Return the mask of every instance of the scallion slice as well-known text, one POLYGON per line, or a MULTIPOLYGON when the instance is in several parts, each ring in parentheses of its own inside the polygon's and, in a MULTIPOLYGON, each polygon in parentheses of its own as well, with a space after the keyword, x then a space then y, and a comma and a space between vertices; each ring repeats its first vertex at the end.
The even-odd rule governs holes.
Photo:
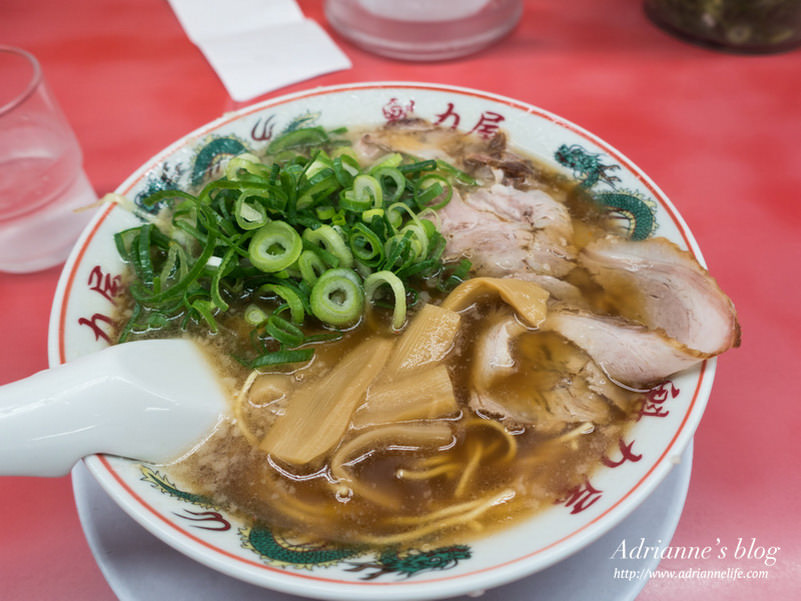
POLYGON ((444 176, 435 173, 423 176, 418 182, 416 188, 416 200, 417 204, 421 209, 430 208, 434 210, 438 210, 445 207, 451 200, 453 192, 452 186, 444 176))
POLYGON ((349 268, 353 266, 353 255, 340 234, 331 226, 327 225, 323 225, 315 229, 306 229, 303 234, 303 238, 312 243, 319 245, 329 253, 333 255, 338 259, 340 267, 349 268))
POLYGON ((244 230, 251 230, 260 228, 269 221, 265 208, 261 203, 249 201, 250 197, 246 191, 239 195, 234 207, 234 217, 238 226, 244 230))
POLYGON ((314 284, 321 274, 326 271, 327 267, 318 253, 312 250, 304 250, 299 257, 297 263, 303 281, 310 285, 314 284))
POLYGON ((363 223, 355 223, 350 231, 349 243, 351 251, 356 259, 362 263, 369 266, 375 266, 379 264, 384 256, 384 246, 382 241, 378 234, 372 230, 363 223))
POLYGON ((302 331, 299 327, 277 315, 273 314, 267 319, 264 330, 282 345, 292 348, 299 346, 304 343, 304 336, 302 331))
POLYGON ((364 286, 365 299, 369 303, 373 303, 377 292, 384 286, 388 286, 392 292, 394 304, 393 312, 392 327, 396 330, 400 330, 405 323, 407 306, 406 305, 406 293, 405 288, 402 282, 394 273, 385 270, 373 273, 365 279, 364 286))
POLYGON ((329 270, 322 274, 311 289, 310 302, 312 313, 322 322, 337 327, 345 327, 354 325, 361 318, 364 307, 364 293, 358 275, 351 270, 338 268, 329 270))
POLYGON ((268 318, 268 315, 262 308, 255 304, 251 303, 246 307, 243 315, 246 322, 250 325, 254 327, 260 326, 266 322, 268 318))
POLYGON ((384 166, 378 169, 371 170, 371 174, 379 184, 382 192, 384 203, 389 204, 399 201, 406 189, 407 184, 407 180, 403 173, 395 167, 384 166))
POLYGON ((314 354, 314 350, 310 348, 302 349, 280 350, 278 351, 266 352, 251 360, 239 360, 252 369, 256 369, 294 363, 304 363, 310 360, 314 354))
POLYGON ((271 273, 280 271, 295 263, 303 249, 301 237, 293 227, 283 221, 272 221, 257 230, 248 247, 248 255, 251 263, 261 271, 271 273))
POLYGON ((292 322, 296 324, 303 324, 305 316, 305 311, 303 302, 299 294, 287 285, 271 284, 265 284, 260 289, 260 293, 272 293, 283 299, 288 305, 292 322))

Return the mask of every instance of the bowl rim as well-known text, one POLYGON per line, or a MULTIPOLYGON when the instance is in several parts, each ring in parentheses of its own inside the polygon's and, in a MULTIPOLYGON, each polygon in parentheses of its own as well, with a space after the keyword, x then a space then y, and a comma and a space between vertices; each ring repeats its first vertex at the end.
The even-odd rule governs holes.
MULTIPOLYGON (((713 357, 701 363, 689 406, 675 433, 649 470, 625 493, 600 515, 551 544, 505 562, 477 568, 466 573, 446 574, 420 581, 407 580, 387 582, 339 580, 311 573, 289 572, 276 567, 234 556, 211 545, 166 519, 137 494, 111 466, 106 456, 96 455, 84 459, 89 470, 109 495, 130 515, 151 533, 185 554, 210 567, 250 583, 297 595, 338 600, 373 599, 376 593, 387 599, 432 599, 492 588, 543 569, 558 562, 596 540, 625 518, 662 482, 691 440, 704 412, 713 384, 717 360, 713 357), (221 553, 235 558, 234 565, 221 566, 217 556, 221 553), (257 575, 250 572, 248 562, 261 569, 257 575), (124 490, 127 496, 121 496, 120 489, 124 490)), ((220 127, 254 113, 303 99, 340 93, 382 89, 412 92, 447 92, 495 102, 542 118, 585 139, 603 150, 635 177, 658 201, 676 227, 688 250, 702 266, 706 265, 694 236, 674 205, 650 178, 639 167, 613 146, 580 126, 549 111, 520 100, 463 86, 407 81, 378 81, 321 86, 275 97, 224 114, 181 137, 145 161, 115 191, 124 195, 137 185, 153 167, 190 142, 199 140, 220 127)), ((71 293, 77 270, 95 234, 115 207, 111 204, 100 208, 85 229, 63 267, 54 296, 48 331, 48 357, 51 368, 66 361, 65 337, 67 300, 71 293)))

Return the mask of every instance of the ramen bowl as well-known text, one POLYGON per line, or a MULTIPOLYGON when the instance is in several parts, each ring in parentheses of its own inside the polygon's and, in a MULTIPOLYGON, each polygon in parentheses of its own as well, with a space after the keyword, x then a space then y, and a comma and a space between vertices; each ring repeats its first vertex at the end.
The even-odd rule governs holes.
MULTIPOLYGON (((85 458, 85 465, 109 496, 144 528, 174 548, 210 568, 259 586, 305 597, 329 599, 436 599, 481 591, 519 579, 553 565, 589 545, 627 517, 651 493, 677 463, 701 419, 714 379, 715 360, 707 360, 648 391, 632 424, 594 473, 548 508, 512 526, 480 538, 440 547, 385 552, 369 548, 345 548, 316 541, 312 532, 302 540, 288 540, 266 528, 252 526, 188 488, 170 474, 169 468, 101 454, 85 458)), ((519 101, 469 89, 417 83, 372 83, 319 88, 270 100, 224 116, 182 138, 145 163, 118 188, 117 193, 136 203, 156 189, 191 186, 222 166, 227 158, 245 151, 258 153, 277 135, 309 124, 326 128, 377 126, 414 116, 489 138, 500 130, 507 132, 511 145, 574 178, 582 176, 581 169, 614 170, 615 178, 595 178, 589 192, 624 192, 639 199, 651 211, 653 231, 691 252, 702 266, 704 261, 690 231, 675 208, 653 182, 623 154, 585 130, 546 111, 519 101)), ((115 248, 114 233, 142 223, 134 213, 113 202, 99 208, 68 259, 58 285, 49 331, 49 359, 53 366, 101 349, 110 343, 112 319, 122 290, 125 267, 115 248)))

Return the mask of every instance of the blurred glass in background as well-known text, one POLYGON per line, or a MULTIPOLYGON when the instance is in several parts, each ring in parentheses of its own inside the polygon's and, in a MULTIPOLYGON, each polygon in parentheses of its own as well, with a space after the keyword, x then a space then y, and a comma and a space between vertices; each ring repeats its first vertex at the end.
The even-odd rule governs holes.
POLYGON ((37 59, 25 50, 0 45, 0 173, 0 271, 19 273, 36 271, 53 266, 64 261, 93 212, 86 210, 98 200, 83 170, 81 149, 73 131, 49 90, 37 59))
POLYGON ((432 61, 452 59, 474 53, 501 39, 515 27, 522 13, 522 0, 325 0, 325 16, 334 29, 351 42, 369 51, 390 58, 413 61, 432 61))

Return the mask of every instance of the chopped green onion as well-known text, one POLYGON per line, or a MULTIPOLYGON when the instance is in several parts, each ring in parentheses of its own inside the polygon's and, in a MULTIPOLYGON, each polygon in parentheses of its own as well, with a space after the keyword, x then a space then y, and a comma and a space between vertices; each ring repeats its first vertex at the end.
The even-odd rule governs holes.
POLYGON ((419 253, 419 242, 415 240, 413 232, 408 231, 401 235, 399 234, 394 235, 385 242, 385 251, 386 257, 383 268, 392 271, 396 271, 407 267, 419 253))
POLYGON ((305 315, 305 311, 302 299, 298 293, 288 286, 275 284, 265 284, 259 290, 260 293, 271 292, 283 299, 287 304, 289 308, 292 322, 299 324, 303 323, 305 315))
POLYGON ((148 291, 141 282, 134 282, 129 289, 131 294, 135 300, 144 304, 155 305, 180 297, 190 285, 194 283, 206 267, 206 263, 212 255, 215 248, 216 239, 214 235, 209 235, 201 253, 185 276, 171 286, 163 290, 157 291, 148 291))
POLYGON ((446 206, 452 198, 453 190, 451 185, 446 178, 438 174, 428 174, 420 179, 417 184, 416 195, 416 202, 420 208, 430 208, 434 210, 438 210, 446 206))
POLYGON ((152 224, 145 224, 140 229, 139 235, 135 241, 136 261, 135 265, 139 276, 145 285, 149 286, 153 284, 154 273, 151 259, 150 236, 153 226, 152 224))
POLYGON ((225 177, 230 180, 240 180, 241 172, 245 172, 245 176, 249 175, 261 177, 266 173, 267 169, 260 159, 254 155, 249 153, 242 153, 228 160, 225 169, 225 177))
POLYGON ((297 347, 304 343, 304 336, 302 330, 292 323, 284 319, 277 315, 273 314, 267 320, 265 326, 266 332, 282 345, 290 347, 297 347))
POLYGON ((384 166, 378 169, 371 170, 371 174, 380 185, 385 204, 390 204, 399 201, 406 189, 407 180, 403 173, 397 168, 384 166))
POLYGON ((139 235, 141 225, 118 232, 114 236, 114 241, 118 252, 123 260, 131 262, 131 253, 135 238, 139 235))
POLYGON ((431 171, 437 169, 437 161, 433 159, 429 159, 407 164, 398 165, 398 169, 403 173, 415 173, 423 171, 431 171))
POLYGON ((397 167, 402 163, 403 159, 403 155, 397 152, 393 152, 385 155, 371 167, 371 172, 373 172, 384 167, 388 167, 392 168, 397 167))
POLYGON ((336 209, 331 205, 325 205, 321 206, 315 207, 315 212, 318 219, 322 221, 327 220, 331 220, 336 214, 336 209))
POLYGON ((388 223, 390 224, 394 231, 398 231, 407 215, 411 213, 413 216, 413 213, 405 203, 398 202, 389 206, 385 211, 385 217, 388 223))
POLYGON ((297 264, 301 274, 302 280, 312 285, 327 268, 324 262, 316 251, 309 250, 304 250, 298 258, 297 264))
POLYGON ((226 275, 236 250, 236 247, 232 246, 226 252, 216 269, 211 281, 210 290, 211 298, 215 307, 223 312, 227 311, 229 307, 228 303, 223 299, 220 293, 220 283, 224 275, 226 275))
POLYGON ((246 322, 250 325, 256 327, 261 325, 267 321, 268 315, 262 308, 254 304, 249 304, 245 309, 243 316, 246 322))
POLYGON ((195 310, 206 322, 210 328, 211 332, 216 333, 218 330, 218 326, 213 314, 213 307, 210 301, 203 299, 198 299, 191 303, 191 308, 195 310))
POLYGON ((282 350, 271 352, 267 352, 249 361, 239 360, 244 364, 251 369, 256 369, 286 364, 306 362, 310 360, 314 353, 314 349, 295 349, 291 350, 282 350))
POLYGON ((328 136, 324 129, 319 127, 311 127, 307 128, 300 128, 283 134, 271 142, 268 148, 268 153, 275 154, 287 150, 301 147, 318 146, 328 141, 328 136))
POLYGON ((360 173, 360 167, 356 158, 347 154, 343 154, 333 159, 332 168, 339 184, 343 187, 346 188, 351 186, 354 178, 360 173))
POLYGON ((307 185, 303 189, 303 195, 310 198, 323 197, 337 190, 339 185, 333 169, 329 167, 325 167, 312 176, 307 175, 308 179, 307 185))
POLYGON ((450 175, 457 181, 465 185, 474 186, 478 183, 474 178, 463 171, 448 163, 440 159, 436 159, 437 170, 438 169, 450 175))
POLYGON ((396 330, 402 329, 406 316, 406 301, 405 297, 406 291, 402 281, 393 273, 389 271, 379 271, 372 274, 365 279, 364 286, 364 290, 365 298, 368 303, 372 303, 376 294, 381 287, 385 285, 389 286, 392 292, 394 298, 394 302, 392 326, 396 330))
POLYGON ((322 274, 315 283, 311 291, 310 300, 312 312, 320 321, 336 327, 353 326, 360 318, 363 312, 364 304, 364 294, 357 274, 350 269, 331 269, 322 274))
POLYGON ((223 177, 204 184, 198 191, 160 190, 137 202, 147 212, 165 209, 165 216, 115 234, 114 243, 121 258, 130 266, 133 277, 129 287, 133 308, 128 321, 120 326, 120 342, 158 329, 199 328, 214 332, 240 327, 226 315, 234 303, 244 307, 239 319, 250 328, 243 364, 258 367, 309 360, 314 349, 296 347, 343 334, 331 332, 320 334, 311 318, 332 329, 358 324, 366 307, 392 306, 392 326, 399 329, 423 288, 449 290, 469 275, 470 261, 451 266, 442 261, 446 240, 439 232, 437 211, 449 201, 457 185, 476 183, 471 177, 453 166, 438 160, 418 160, 401 153, 390 153, 371 165, 361 165, 353 148, 345 146, 320 127, 289 130, 271 142, 263 159, 248 151, 227 160, 223 177))
POLYGON ((371 223, 375 217, 382 218, 384 217, 385 213, 384 209, 375 208, 377 209, 371 209, 365 210, 362 214, 362 221, 369 224, 371 223))
POLYGON ((340 196, 340 205, 347 210, 361 212, 370 208, 380 208, 383 203, 383 194, 381 185, 377 179, 369 175, 362 174, 355 177, 352 188, 342 192, 340 196))
POLYGON ((252 202, 248 202, 249 195, 244 191, 238 198, 234 207, 234 215, 237 225, 244 230, 258 229, 269 221, 264 206, 259 203, 252 202))
POLYGON ((303 234, 303 238, 312 243, 321 246, 329 253, 333 255, 338 259, 340 267, 349 268, 353 266, 353 257, 351 252, 342 237, 332 226, 327 225, 323 225, 316 229, 306 229, 303 234))
POLYGON ((412 245, 416 250, 415 257, 424 257, 428 255, 429 239, 425 228, 421 222, 413 221, 404 226, 400 231, 398 235, 406 235, 407 233, 411 233, 413 238, 412 245))
POLYGON ((160 190, 150 194, 142 200, 142 204, 146 207, 154 207, 169 199, 176 198, 180 198, 191 201, 194 201, 195 197, 189 193, 184 191, 172 189, 165 190, 160 190))
POLYGON ((319 151, 307 165, 305 168, 305 176, 310 179, 315 175, 327 169, 331 169, 333 162, 324 151, 319 151))
POLYGON ((449 292, 458 286, 463 281, 468 278, 469 271, 472 267, 472 263, 466 259, 461 259, 456 268, 447 278, 438 285, 439 289, 444 292, 449 292))
POLYGON ((340 192, 339 205, 342 208, 353 213, 361 213, 373 205, 372 197, 368 196, 356 197, 352 189, 350 190, 344 190, 340 192))
POLYGON ((293 227, 283 221, 272 221, 259 229, 252 238, 248 248, 249 259, 254 266, 265 272, 277 272, 287 268, 297 260, 303 248, 301 237, 293 227))
POLYGON ((355 223, 351 230, 349 241, 351 251, 356 259, 366 265, 371 266, 377 265, 384 258, 384 248, 381 238, 372 230, 363 223, 355 223))

